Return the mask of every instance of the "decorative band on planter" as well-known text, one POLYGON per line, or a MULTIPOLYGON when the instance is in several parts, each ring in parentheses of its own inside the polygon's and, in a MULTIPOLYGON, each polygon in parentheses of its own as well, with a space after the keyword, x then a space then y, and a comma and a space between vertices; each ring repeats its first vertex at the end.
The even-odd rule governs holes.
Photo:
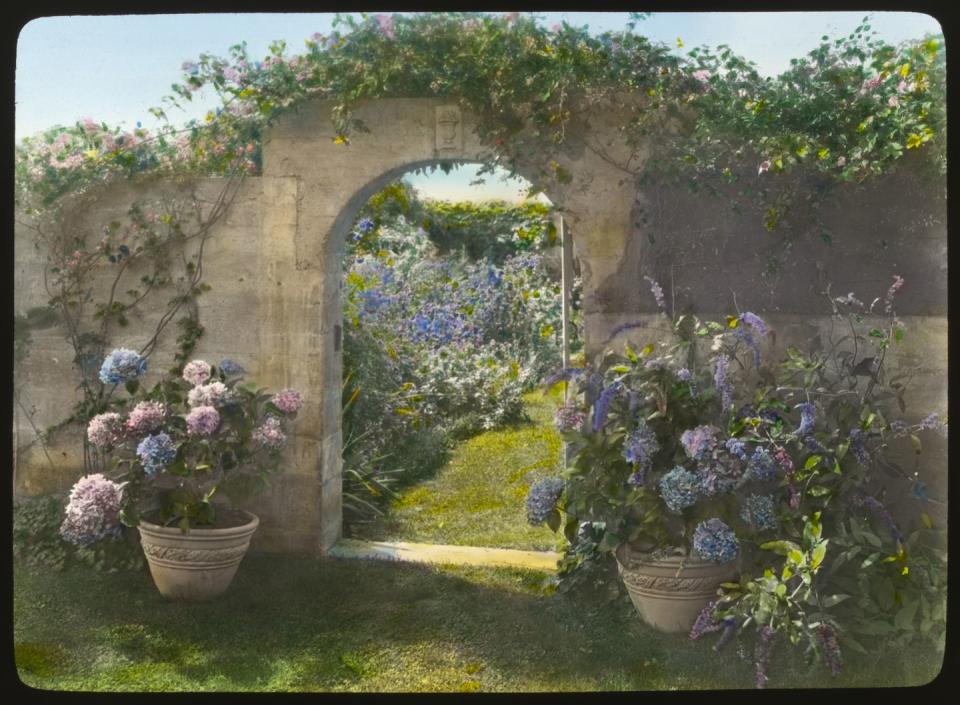
POLYGON ((716 594, 720 583, 736 579, 739 574, 738 561, 722 564, 702 560, 694 556, 650 554, 638 552, 627 544, 622 544, 615 553, 620 573, 632 602, 645 622, 659 631, 674 633, 688 632, 700 611, 716 594))
POLYGON ((154 581, 161 594, 169 599, 192 601, 209 600, 222 594, 229 586, 248 548, 252 536, 259 524, 259 517, 249 512, 242 512, 250 519, 244 524, 236 527, 209 529, 194 527, 184 534, 179 527, 164 527, 141 519, 139 526, 142 547, 154 581))

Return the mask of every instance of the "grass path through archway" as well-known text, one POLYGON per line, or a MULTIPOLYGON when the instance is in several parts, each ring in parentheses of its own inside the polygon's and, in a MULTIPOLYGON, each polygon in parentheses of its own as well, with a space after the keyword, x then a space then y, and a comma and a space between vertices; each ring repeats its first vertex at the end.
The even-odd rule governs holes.
POLYGON ((544 526, 532 527, 526 521, 525 498, 530 485, 540 478, 559 474, 562 443, 553 421, 554 410, 562 403, 563 386, 558 384, 548 396, 537 390, 524 395, 525 409, 531 421, 485 432, 462 441, 452 450, 449 460, 432 478, 403 489, 392 502, 385 517, 353 531, 355 538, 538 550, 563 550, 563 537, 544 526))

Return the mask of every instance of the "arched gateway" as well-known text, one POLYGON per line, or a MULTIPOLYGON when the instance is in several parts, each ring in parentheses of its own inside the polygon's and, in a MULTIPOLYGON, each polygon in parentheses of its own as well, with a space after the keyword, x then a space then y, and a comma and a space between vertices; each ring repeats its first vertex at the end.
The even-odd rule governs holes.
MULTIPOLYGON (((256 281, 259 310, 256 322, 259 341, 258 382, 270 388, 292 387, 305 391, 306 402, 297 423, 288 466, 258 508, 263 520, 257 537, 260 550, 326 552, 341 536, 341 307, 340 296, 342 252, 345 237, 360 206, 387 183, 414 168, 444 161, 482 162, 491 156, 474 131, 472 117, 446 99, 384 99, 359 105, 353 114, 370 130, 353 135, 349 144, 336 144, 327 106, 317 103, 285 116, 264 137, 262 188, 262 231, 259 252, 259 275, 256 281)), ((630 181, 588 147, 569 162, 575 180, 550 197, 564 206, 565 216, 575 229, 584 282, 585 315, 590 316, 591 284, 618 268, 630 227, 629 211, 634 194, 630 181)), ((589 320, 585 334, 588 350, 593 338, 589 320)))

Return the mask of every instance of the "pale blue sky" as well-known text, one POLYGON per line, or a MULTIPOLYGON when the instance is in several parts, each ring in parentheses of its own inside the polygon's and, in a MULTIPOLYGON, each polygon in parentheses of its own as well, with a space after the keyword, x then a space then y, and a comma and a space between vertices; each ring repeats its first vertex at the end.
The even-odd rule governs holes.
MULTIPOLYGON (((139 121, 148 129, 157 123, 146 110, 157 105, 173 83, 181 80, 181 64, 206 52, 225 56, 230 45, 246 40, 252 56, 264 57, 272 39, 286 39, 290 53, 302 51, 304 39, 315 32, 330 32, 333 13, 220 14, 183 15, 69 16, 37 18, 22 29, 17 48, 16 101, 16 140, 57 124, 71 124, 84 116, 129 128, 139 121)), ((866 12, 740 12, 732 13, 655 13, 636 28, 651 39, 664 42, 680 55, 697 45, 728 44, 738 53, 758 63, 760 74, 775 75, 788 68, 790 58, 801 56, 816 47, 822 34, 837 36, 852 32, 866 12), (677 48, 677 36, 683 40, 684 49, 677 48)), ((438 172, 431 177, 410 177, 423 194, 439 198, 490 197, 519 199, 517 182, 504 183, 488 176, 485 187, 468 187, 476 169, 461 168, 446 176, 438 172)), ((935 18, 918 13, 872 12, 871 25, 883 39, 894 44, 941 30, 935 18)), ((561 21, 599 31, 622 29, 628 18, 625 12, 542 12, 546 26, 561 21)), ((200 116, 215 103, 211 95, 194 103, 181 121, 200 116)))

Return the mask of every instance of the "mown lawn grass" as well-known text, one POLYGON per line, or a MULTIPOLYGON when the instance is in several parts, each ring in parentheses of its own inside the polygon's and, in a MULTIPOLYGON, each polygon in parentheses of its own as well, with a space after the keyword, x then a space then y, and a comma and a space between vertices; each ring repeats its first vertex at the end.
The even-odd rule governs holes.
MULTIPOLYGON (((590 691, 753 688, 753 669, 732 647, 716 655, 706 643, 691 642, 683 635, 662 635, 644 626, 625 597, 608 601, 542 591, 544 574, 509 569, 436 567, 399 563, 254 555, 246 557, 230 590, 219 600, 206 604, 169 603, 158 594, 146 572, 107 575, 79 567, 62 572, 17 566, 14 572, 14 643, 19 677, 30 687, 51 690, 110 691, 448 691, 590 691)), ((798 657, 790 667, 774 655, 770 687, 789 687, 913 685, 931 679, 940 666, 936 657, 913 654, 883 654, 876 660, 849 658, 846 673, 832 680, 820 665, 807 669, 798 657)))
POLYGON ((544 526, 532 527, 526 521, 525 498, 530 485, 540 478, 559 474, 562 443, 553 423, 554 411, 563 399, 562 385, 557 385, 548 396, 536 390, 524 395, 524 405, 530 421, 476 435, 459 443, 453 450, 448 461, 433 477, 403 489, 391 503, 385 516, 376 521, 353 530, 353 536, 360 538, 538 550, 562 550, 564 539, 544 526))

